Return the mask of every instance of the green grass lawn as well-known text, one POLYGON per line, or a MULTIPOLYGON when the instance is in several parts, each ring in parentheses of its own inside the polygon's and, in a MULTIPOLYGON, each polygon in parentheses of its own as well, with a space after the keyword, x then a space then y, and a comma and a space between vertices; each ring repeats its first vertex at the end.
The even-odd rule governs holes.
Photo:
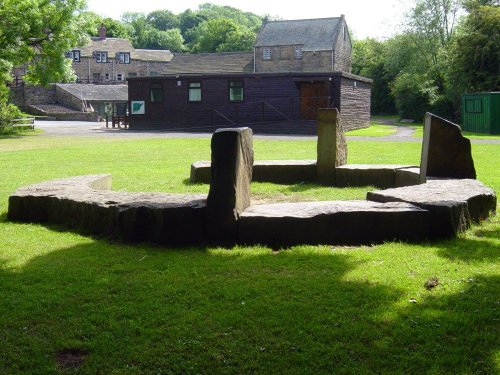
MULTIPOLYGON (((112 173, 115 190, 193 193, 208 191, 208 185, 188 183, 190 163, 210 158, 209 139, 172 139, 124 140, 46 137, 42 136, 0 137, 0 370, 0 374, 196 374, 201 373, 352 374, 379 373, 412 374, 495 374, 500 370, 499 311, 499 278, 500 220, 496 217, 472 228, 458 239, 424 244, 389 243, 364 247, 299 246, 277 252, 265 247, 207 248, 167 248, 145 244, 132 245, 91 237, 50 226, 13 223, 6 221, 8 196, 20 186, 49 179, 82 174, 112 173), (423 284, 436 277, 439 285, 429 290, 423 284)), ((283 185, 253 183, 254 199, 300 200, 363 199, 368 188, 336 189, 309 184, 283 185)), ((415 164, 419 162, 420 144, 349 141, 349 163, 415 164)), ((315 159, 316 146, 314 140, 288 141, 254 140, 255 159, 315 159)), ((472 144, 478 178, 500 192, 500 145, 472 144)))

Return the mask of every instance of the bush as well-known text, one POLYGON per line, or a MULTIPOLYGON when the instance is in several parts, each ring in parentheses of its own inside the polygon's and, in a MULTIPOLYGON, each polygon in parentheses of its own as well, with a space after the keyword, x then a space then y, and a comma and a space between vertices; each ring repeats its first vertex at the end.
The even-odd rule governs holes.
POLYGON ((15 105, 3 102, 0 101, 0 126, 5 125, 11 124, 13 119, 25 117, 26 115, 16 106, 15 105))

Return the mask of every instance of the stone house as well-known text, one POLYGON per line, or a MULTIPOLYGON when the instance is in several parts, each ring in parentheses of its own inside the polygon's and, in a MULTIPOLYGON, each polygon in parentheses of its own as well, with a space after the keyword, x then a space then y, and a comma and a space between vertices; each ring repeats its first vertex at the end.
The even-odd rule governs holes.
POLYGON ((168 73, 167 67, 174 54, 167 50, 157 50, 135 49, 132 44, 128 39, 106 37, 106 28, 101 25, 100 36, 91 39, 90 43, 83 47, 73 49, 67 53, 67 57, 73 60, 73 68, 77 77, 77 82, 90 83, 123 83, 127 78, 132 77, 157 76, 168 73))
POLYGON ((339 71, 351 73, 351 57, 352 45, 344 15, 339 16, 341 17, 299 20, 275 21, 265 21, 254 45, 254 72, 258 73, 265 72, 279 73, 288 72, 328 72, 339 71))

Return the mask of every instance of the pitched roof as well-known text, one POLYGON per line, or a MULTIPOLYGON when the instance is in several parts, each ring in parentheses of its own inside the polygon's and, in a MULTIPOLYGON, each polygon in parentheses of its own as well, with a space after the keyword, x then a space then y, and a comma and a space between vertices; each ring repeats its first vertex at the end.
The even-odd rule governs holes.
POLYGON ((289 45, 303 45, 303 50, 332 50, 337 29, 341 26, 343 17, 337 17, 335 18, 326 18, 298 20, 274 21, 269 21, 263 25, 255 43, 255 47, 289 45))
POLYGON ((136 49, 133 46, 130 40, 121 38, 108 38, 104 39, 96 38, 92 38, 89 44, 79 49, 81 52, 81 57, 92 57, 93 51, 100 51, 107 52, 110 58, 114 58, 117 52, 130 52, 131 59, 134 59, 148 61, 161 61, 166 62, 170 61, 173 55, 169 50, 158 50, 136 49))
POLYGON ((199 73, 203 74, 214 73, 232 73, 253 72, 253 52, 227 52, 223 53, 209 53, 187 54, 175 53, 173 58, 167 67, 167 74, 180 74, 199 73))
POLYGON ((78 84, 57 84, 58 87, 68 92, 79 99, 84 99, 88 101, 128 101, 128 88, 127 84, 113 85, 78 84))

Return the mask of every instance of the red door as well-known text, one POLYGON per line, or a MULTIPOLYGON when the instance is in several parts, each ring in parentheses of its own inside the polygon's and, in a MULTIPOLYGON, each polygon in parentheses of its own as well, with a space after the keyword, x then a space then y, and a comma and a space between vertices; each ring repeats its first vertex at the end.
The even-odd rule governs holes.
POLYGON ((316 120, 317 116, 318 109, 323 108, 328 108, 329 97, 327 90, 327 82, 308 82, 301 84, 301 111, 302 119, 309 120, 316 120))

